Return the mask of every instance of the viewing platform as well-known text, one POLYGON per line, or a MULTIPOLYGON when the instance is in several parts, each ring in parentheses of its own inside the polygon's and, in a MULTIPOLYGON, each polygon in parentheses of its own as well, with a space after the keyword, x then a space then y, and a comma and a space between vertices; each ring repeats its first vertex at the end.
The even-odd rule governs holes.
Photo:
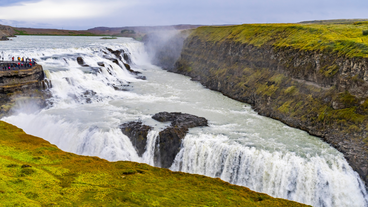
POLYGON ((18 90, 22 90, 28 88, 42 88, 43 81, 45 77, 42 66, 34 62, 10 61, 0 61, 0 93, 10 93, 18 90))
POLYGON ((0 61, 0 71, 12 70, 16 70, 29 69, 36 65, 38 64, 34 61, 30 62, 31 61, 24 62, 26 61, 0 61))

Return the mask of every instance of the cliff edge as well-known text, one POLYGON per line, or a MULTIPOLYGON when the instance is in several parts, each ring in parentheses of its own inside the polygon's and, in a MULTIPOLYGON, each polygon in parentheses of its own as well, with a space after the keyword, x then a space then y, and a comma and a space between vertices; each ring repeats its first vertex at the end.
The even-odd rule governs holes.
POLYGON ((280 24, 261 24, 257 25, 246 25, 215 27, 201 27, 194 30, 185 41, 180 57, 175 66, 168 70, 190 76, 212 90, 219 91, 225 95, 237 100, 251 104, 254 109, 262 115, 268 116, 281 121, 293 127, 299 128, 320 137, 345 155, 346 159, 366 183, 368 183, 368 68, 368 36, 361 31, 368 30, 368 24, 324 25, 280 24))

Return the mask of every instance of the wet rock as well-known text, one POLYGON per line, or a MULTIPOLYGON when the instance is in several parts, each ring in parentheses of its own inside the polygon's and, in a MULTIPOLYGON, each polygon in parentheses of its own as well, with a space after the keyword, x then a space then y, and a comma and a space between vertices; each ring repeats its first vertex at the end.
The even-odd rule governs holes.
POLYGON ((7 40, 8 40, 10 39, 6 36, 2 36, 0 40, 2 41, 7 40))
POLYGON ((128 85, 112 85, 113 88, 118 91, 129 91, 129 89, 125 88, 130 86, 128 85))
POLYGON ((126 135, 131 141, 137 152, 139 156, 142 156, 145 151, 145 150, 147 143, 147 137, 148 133, 152 128, 152 127, 145 125, 142 124, 142 122, 129 122, 121 125, 118 127, 121 129, 122 133, 126 135))
POLYGON ((105 58, 107 59, 118 65, 119 65, 119 61, 117 59, 113 58, 105 58))
POLYGON ((108 51, 116 56, 116 58, 119 58, 117 59, 122 60, 121 57, 121 53, 125 52, 123 51, 125 50, 112 50, 111 48, 107 48, 108 51))
POLYGON ((198 117, 194 115, 187 114, 178 112, 171 112, 173 113, 165 112, 156 113, 152 118, 160 122, 166 122, 170 121, 171 125, 159 133, 158 141, 157 141, 154 155, 154 159, 155 165, 160 167, 169 168, 172 164, 175 158, 181 147, 182 141, 187 133, 189 128, 201 126, 208 126, 208 123, 206 119, 202 117, 198 117))
POLYGON ((137 79, 146 80, 147 79, 146 76, 138 76, 137 79))
POLYGON ((123 54, 123 58, 129 65, 131 62, 131 60, 128 54, 126 53, 123 54))
POLYGON ((89 65, 85 64, 85 63, 82 57, 77 57, 77 63, 82 66, 85 67, 89 67, 89 65))
POLYGON ((131 68, 129 64, 124 63, 124 65, 127 70, 131 70, 131 68))
POLYGON ((79 65, 84 65, 84 61, 82 57, 77 57, 77 61, 79 65))
POLYGON ((187 128, 191 128, 199 126, 208 126, 208 122, 204 117, 200 117, 193 115, 184 113, 176 112, 170 112, 172 113, 166 112, 161 112, 156 114, 151 118, 160 122, 166 122, 170 121, 172 127, 187 128))

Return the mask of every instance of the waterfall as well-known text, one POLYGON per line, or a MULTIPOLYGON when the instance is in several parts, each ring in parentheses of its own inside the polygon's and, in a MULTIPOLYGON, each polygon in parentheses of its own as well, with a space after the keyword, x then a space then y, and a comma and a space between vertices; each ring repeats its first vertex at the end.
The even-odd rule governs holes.
POLYGON ((342 157, 323 157, 310 155, 307 157, 296 156, 295 153, 284 153, 276 151, 272 153, 264 150, 259 150, 253 147, 245 147, 239 144, 230 143, 227 137, 220 135, 216 137, 208 134, 200 134, 198 135, 188 135, 183 142, 183 147, 177 156, 170 170, 186 172, 194 174, 200 174, 212 177, 217 177, 234 184, 248 187, 253 190, 266 193, 275 197, 288 199, 315 206, 367 206, 367 195, 364 186, 359 177, 342 157))
POLYGON ((186 77, 167 72, 149 63, 143 44, 128 38, 120 38, 107 42, 94 37, 43 37, 21 36, 7 43, 10 47, 4 46, 5 55, 36 58, 38 63, 43 66, 48 82, 48 89, 52 96, 48 101, 49 105, 45 108, 23 105, 11 115, 1 119, 22 128, 26 133, 40 137, 56 145, 62 150, 82 155, 97 156, 112 161, 122 160, 141 162, 154 165, 154 156, 159 138, 158 133, 166 126, 151 119, 152 114, 163 111, 181 112, 206 117, 209 121, 209 127, 191 129, 183 141, 181 149, 172 165, 171 170, 216 177, 233 184, 244 186, 256 191, 266 193, 272 196, 293 200, 318 207, 341 206, 367 206, 367 194, 363 183, 344 158, 342 154, 319 139, 270 119, 260 116, 242 103, 227 98, 218 93, 204 88, 199 84, 186 77), (118 126, 124 123, 138 120, 155 128, 147 136, 146 152, 140 158, 129 138, 122 133, 118 126), (122 51, 129 55, 131 68, 146 75, 148 80, 141 80, 126 69, 124 57, 118 58, 110 50, 122 51), (83 58, 84 66, 79 65, 77 61, 78 57, 83 58))

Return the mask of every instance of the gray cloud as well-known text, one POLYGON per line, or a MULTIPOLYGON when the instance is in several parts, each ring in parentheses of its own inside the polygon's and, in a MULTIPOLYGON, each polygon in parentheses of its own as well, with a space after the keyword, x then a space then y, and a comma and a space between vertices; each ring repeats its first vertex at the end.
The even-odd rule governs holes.
MULTIPOLYGON (((127 26, 144 26, 161 25, 184 24, 203 24, 207 25, 224 24, 261 23, 278 23, 297 22, 307 20, 329 19, 352 18, 368 18, 368 1, 356 0, 303 0, 299 1, 291 0, 266 0, 260 1, 238 0, 189 0, 183 1, 161 0, 137 0, 133 2, 126 0, 93 0, 89 1, 75 0, 75 2, 88 2, 96 4, 103 2, 115 6, 112 8, 106 7, 107 10, 103 12, 99 11, 101 15, 80 16, 68 19, 66 18, 41 18, 33 21, 39 24, 52 25, 57 28, 81 29, 85 29, 98 26, 108 26, 112 27, 127 26)), ((54 0, 42 0, 45 1, 56 1, 54 0)), ((1 19, 6 19, 2 15, 1 19)), ((25 18, 20 21, 26 21, 25 18)))

